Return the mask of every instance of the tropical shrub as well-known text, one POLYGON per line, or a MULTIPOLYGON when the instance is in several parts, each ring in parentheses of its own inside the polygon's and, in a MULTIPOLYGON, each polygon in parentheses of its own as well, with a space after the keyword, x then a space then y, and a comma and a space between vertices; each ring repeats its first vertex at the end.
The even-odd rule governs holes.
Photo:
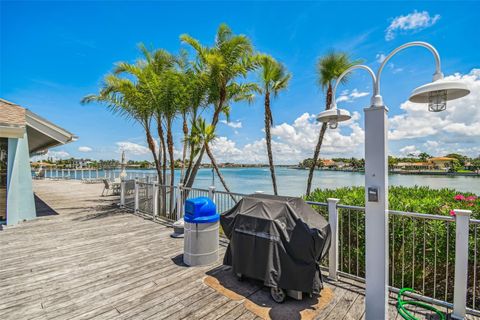
MULTIPOLYGON (((455 222, 450 220, 437 220, 390 214, 389 219, 389 284, 396 287, 411 287, 431 297, 452 302, 453 296, 453 281, 455 258, 455 222)), ((339 198, 339 244, 340 248, 339 263, 340 270, 361 277, 365 277, 365 214, 363 209, 342 208, 341 205, 364 207, 365 203, 364 187, 346 187, 337 189, 316 189, 305 200, 325 203, 328 198, 339 198)), ((419 186, 411 187, 391 186, 389 190, 389 210, 421 213, 427 215, 452 216, 452 209, 467 209, 472 211, 471 219, 480 219, 480 199, 474 193, 462 193, 452 189, 443 189, 437 190, 419 186)), ((469 235, 468 305, 472 307, 475 289, 476 306, 480 305, 480 287, 473 277, 475 267, 478 281, 480 270, 480 224, 471 224, 469 235)), ((326 207, 314 205, 315 209, 323 215, 328 216, 326 207)))

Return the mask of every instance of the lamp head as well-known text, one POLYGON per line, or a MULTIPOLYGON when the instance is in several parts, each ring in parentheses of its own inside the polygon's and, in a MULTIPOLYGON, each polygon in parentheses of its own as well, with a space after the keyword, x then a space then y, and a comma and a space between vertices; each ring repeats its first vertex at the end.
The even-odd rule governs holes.
POLYGON ((333 108, 329 110, 326 110, 318 114, 317 119, 318 122, 327 123, 329 124, 330 129, 335 129, 338 127, 338 123, 341 122, 351 119, 351 117, 350 113, 346 110, 342 109, 333 108))
POLYGON ((411 102, 418 103, 428 103, 429 112, 437 112, 444 111, 446 108, 447 101, 457 99, 467 95, 471 92, 463 82, 455 81, 448 81, 438 80, 419 87, 414 90, 413 91, 409 99, 411 102))

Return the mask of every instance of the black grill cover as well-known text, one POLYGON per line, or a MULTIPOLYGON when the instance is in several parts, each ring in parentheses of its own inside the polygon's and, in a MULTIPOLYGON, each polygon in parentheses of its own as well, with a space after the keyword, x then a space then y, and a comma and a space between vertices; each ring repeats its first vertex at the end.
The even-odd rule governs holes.
POLYGON ((330 246, 331 232, 328 222, 300 198, 255 194, 243 198, 231 209, 221 214, 221 225, 225 234, 230 240, 224 259, 224 264, 232 266, 233 272, 263 281, 266 286, 317 294, 321 291, 322 285, 319 263, 326 254, 330 246))

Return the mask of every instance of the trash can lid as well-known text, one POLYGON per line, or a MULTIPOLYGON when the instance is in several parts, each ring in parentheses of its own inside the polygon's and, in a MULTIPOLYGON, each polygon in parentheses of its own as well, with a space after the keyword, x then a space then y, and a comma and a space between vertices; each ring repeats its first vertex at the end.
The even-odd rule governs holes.
POLYGON ((206 197, 198 197, 196 198, 188 199, 185 203, 185 213, 184 218, 185 222, 194 223, 210 223, 218 221, 220 219, 220 215, 216 213, 216 206, 210 198, 206 197))

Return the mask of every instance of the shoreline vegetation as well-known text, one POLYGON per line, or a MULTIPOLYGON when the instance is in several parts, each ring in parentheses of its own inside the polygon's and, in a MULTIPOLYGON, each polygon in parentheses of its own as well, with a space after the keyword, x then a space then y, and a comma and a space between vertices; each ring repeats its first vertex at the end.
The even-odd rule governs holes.
MULTIPOLYGON (((103 170, 114 170, 122 168, 120 162, 116 160, 101 160, 99 161, 87 159, 75 159, 71 159, 55 161, 51 160, 47 160, 40 162, 31 162, 32 170, 37 170, 41 168, 45 170, 55 169, 88 170, 94 169, 103 170)), ((429 175, 452 176, 461 176, 480 177, 480 171, 467 170, 461 171, 452 171, 438 170, 434 171, 420 170, 402 170, 390 169, 388 174, 415 175, 429 175)), ((228 168, 269 168, 269 164, 265 163, 255 164, 223 163, 217 163, 218 167, 223 169, 228 168)), ((130 160, 126 165, 126 169, 135 170, 135 169, 144 170, 155 170, 154 165, 148 161, 134 161, 130 160)), ((345 167, 316 167, 314 171, 358 172, 356 173, 364 173, 363 167, 359 168, 345 167)), ((310 170, 308 166, 289 164, 275 164, 275 167, 282 168, 286 168, 300 170, 310 170)), ((202 163, 200 168, 213 169, 213 166, 209 163, 202 163)), ((182 165, 176 161, 174 167, 176 169, 181 169, 182 165)))

